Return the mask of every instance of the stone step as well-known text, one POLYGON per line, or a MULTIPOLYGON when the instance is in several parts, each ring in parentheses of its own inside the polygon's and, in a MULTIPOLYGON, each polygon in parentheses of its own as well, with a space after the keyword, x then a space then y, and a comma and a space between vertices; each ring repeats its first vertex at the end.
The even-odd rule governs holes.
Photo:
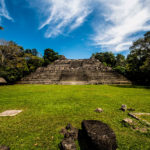
POLYGON ((109 67, 104 66, 102 63, 97 60, 89 59, 73 60, 69 60, 65 59, 67 60, 57 60, 53 63, 49 65, 46 67, 41 67, 36 70, 36 71, 25 77, 21 79, 22 80, 16 83, 23 84, 60 84, 67 85, 65 84, 72 85, 93 84, 130 84, 131 82, 122 75, 115 72, 109 67))

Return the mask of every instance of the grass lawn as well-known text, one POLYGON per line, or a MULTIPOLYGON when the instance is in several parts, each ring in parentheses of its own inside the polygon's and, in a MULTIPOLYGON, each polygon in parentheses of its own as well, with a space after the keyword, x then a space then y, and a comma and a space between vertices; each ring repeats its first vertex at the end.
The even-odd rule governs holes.
POLYGON ((74 127, 80 128, 81 121, 85 119, 93 119, 100 120, 106 123, 115 131, 117 138, 118 146, 118 150, 150 150, 150 134, 146 134, 135 131, 129 128, 123 126, 121 122, 123 119, 128 117, 127 112, 123 112, 119 110, 122 104, 127 104, 127 106, 131 108, 135 108, 136 112, 141 112, 150 113, 150 88, 127 86, 119 86, 97 85, 77 85, 73 86, 65 85, 13 85, 9 86, 0 86, 0 112, 11 109, 21 109, 24 111, 18 115, 14 117, 0 117, 0 145, 6 145, 12 148, 11 150, 57 150, 59 142, 62 140, 63 136, 59 134, 60 129, 66 126, 67 123, 71 123, 74 127), (93 111, 98 107, 102 108, 105 111, 99 114, 93 111))
POLYGON ((145 115, 143 115, 139 117, 141 118, 148 121, 150 124, 150 116, 148 115, 143 116, 145 115))

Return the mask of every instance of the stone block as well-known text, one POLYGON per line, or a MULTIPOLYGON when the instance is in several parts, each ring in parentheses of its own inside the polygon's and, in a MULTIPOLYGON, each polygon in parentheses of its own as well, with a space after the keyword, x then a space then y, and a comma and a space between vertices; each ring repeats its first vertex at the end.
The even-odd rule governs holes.
POLYGON ((115 134, 111 128, 106 124, 100 121, 94 120, 84 120, 82 123, 82 129, 87 142, 86 143, 88 144, 89 150, 116 150, 117 148, 117 143, 115 134))

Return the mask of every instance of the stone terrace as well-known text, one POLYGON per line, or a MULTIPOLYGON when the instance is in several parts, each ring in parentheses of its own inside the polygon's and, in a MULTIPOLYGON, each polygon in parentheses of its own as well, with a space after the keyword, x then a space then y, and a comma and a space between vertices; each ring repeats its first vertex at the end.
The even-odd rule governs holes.
POLYGON ((36 71, 25 77, 21 79, 22 80, 17 83, 22 84, 54 84, 73 85, 80 84, 78 85, 91 84, 131 84, 131 82, 126 78, 120 74, 119 74, 115 72, 109 67, 104 66, 100 61, 92 58, 93 59, 81 59, 77 60, 65 59, 60 59, 51 64, 46 67, 41 67, 36 70, 36 71))

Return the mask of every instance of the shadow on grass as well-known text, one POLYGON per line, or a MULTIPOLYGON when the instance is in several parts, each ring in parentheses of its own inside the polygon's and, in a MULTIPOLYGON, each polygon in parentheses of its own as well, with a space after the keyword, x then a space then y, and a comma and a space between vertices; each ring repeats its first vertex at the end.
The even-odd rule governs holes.
POLYGON ((150 86, 146 86, 136 85, 109 85, 113 87, 126 88, 132 88, 145 89, 150 89, 150 86))

